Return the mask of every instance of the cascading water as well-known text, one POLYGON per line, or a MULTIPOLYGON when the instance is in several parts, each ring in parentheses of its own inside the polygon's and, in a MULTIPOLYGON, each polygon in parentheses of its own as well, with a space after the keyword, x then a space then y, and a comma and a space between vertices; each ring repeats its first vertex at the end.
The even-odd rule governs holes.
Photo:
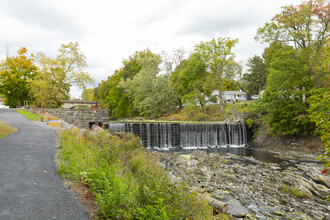
POLYGON ((247 133, 245 124, 239 123, 172 123, 115 123, 113 124, 109 123, 109 131, 113 133, 118 132, 130 132, 139 136, 144 147, 149 148, 153 148, 165 150, 166 149, 180 148, 187 149, 200 149, 226 147, 228 146, 233 147, 243 147, 247 142, 247 133))

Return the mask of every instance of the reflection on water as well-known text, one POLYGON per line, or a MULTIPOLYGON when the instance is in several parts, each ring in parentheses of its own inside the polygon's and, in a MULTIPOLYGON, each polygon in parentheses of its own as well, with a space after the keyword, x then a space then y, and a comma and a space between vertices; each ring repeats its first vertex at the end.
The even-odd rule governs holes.
MULTIPOLYGON (((261 161, 269 163, 282 163, 283 161, 282 159, 278 158, 272 153, 267 151, 254 149, 255 148, 243 147, 238 148, 228 147, 224 147, 222 148, 218 148, 198 149, 205 152, 210 153, 217 153, 215 152, 224 153, 222 154, 227 153, 234 154, 240 156, 253 157, 258 160, 261 161)), ((176 149, 172 151, 178 152, 181 154, 188 154, 192 153, 193 149, 176 149)))

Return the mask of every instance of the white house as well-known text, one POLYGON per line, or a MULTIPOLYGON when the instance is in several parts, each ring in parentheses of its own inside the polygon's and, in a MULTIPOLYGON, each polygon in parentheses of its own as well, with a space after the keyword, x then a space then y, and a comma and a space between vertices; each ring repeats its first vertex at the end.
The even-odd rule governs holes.
POLYGON ((225 101, 227 102, 236 101, 246 101, 247 99, 247 94, 245 92, 241 91, 224 91, 224 92, 223 96, 225 101))
MULTIPOLYGON (((223 98, 224 102, 241 101, 246 101, 247 99, 247 94, 245 92, 241 91, 224 91, 223 94, 223 98)), ((220 93, 218 91, 214 91, 212 94, 212 96, 216 96, 220 93)))

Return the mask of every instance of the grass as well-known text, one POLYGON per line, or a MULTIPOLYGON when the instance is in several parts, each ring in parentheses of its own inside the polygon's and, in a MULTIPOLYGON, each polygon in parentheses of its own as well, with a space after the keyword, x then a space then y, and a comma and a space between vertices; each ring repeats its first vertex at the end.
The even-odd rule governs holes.
POLYGON ((18 110, 16 111, 22 114, 28 119, 32 121, 41 121, 41 120, 43 116, 34 114, 27 111, 22 110, 18 110))
POLYGON ((289 186, 285 184, 281 184, 280 187, 280 191, 283 193, 294 195, 296 197, 302 199, 306 199, 310 198, 310 195, 304 191, 303 191, 296 186, 289 186))
POLYGON ((8 125, 2 121, 0 119, 0 138, 2 138, 11 134, 17 131, 17 129, 8 125))
MULTIPOLYGON (((96 196, 96 201, 98 208, 98 218, 103 219, 214 219, 211 208, 202 196, 190 190, 185 183, 171 181, 168 174, 164 170, 150 154, 146 150, 142 149, 139 139, 132 134, 127 134, 120 137, 112 135, 105 131, 96 134, 75 129, 65 129, 59 135, 59 148, 58 155, 59 161, 58 170, 62 177, 71 179, 80 183, 88 186, 96 196)), ((223 215, 217 219, 229 219, 228 215, 223 215)))

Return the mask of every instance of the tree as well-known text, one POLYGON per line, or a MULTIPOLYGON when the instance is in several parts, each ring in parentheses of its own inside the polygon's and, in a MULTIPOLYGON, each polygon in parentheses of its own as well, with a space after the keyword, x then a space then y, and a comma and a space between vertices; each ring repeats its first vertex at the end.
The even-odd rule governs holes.
POLYGON ((87 88, 83 90, 81 95, 81 99, 84 101, 94 101, 94 95, 93 95, 94 93, 94 89, 92 88, 87 88))
POLYGON ((171 74, 174 70, 179 69, 180 71, 182 63, 182 62, 186 53, 186 51, 185 51, 183 47, 173 50, 172 55, 168 55, 166 52, 162 52, 161 54, 162 58, 162 63, 164 64, 164 68, 166 73, 171 74))
POLYGON ((59 75, 58 77, 59 71, 57 67, 58 64, 55 59, 49 58, 44 55, 45 54, 40 54, 40 58, 38 61, 39 70, 37 76, 29 81, 31 85, 31 89, 30 93, 42 107, 58 107, 61 105, 61 101, 69 99, 70 84, 68 83, 60 82, 59 75), (61 85, 58 84, 61 83, 61 85))
POLYGON ((266 118, 271 130, 275 133, 280 133, 284 135, 288 135, 304 133, 307 134, 313 131, 315 125, 309 121, 307 110, 308 104, 306 101, 306 94, 311 87, 310 81, 305 81, 301 79, 305 77, 308 68, 303 59, 302 61, 293 47, 286 45, 275 51, 270 62, 270 70, 264 95, 262 100, 266 106, 267 112, 266 118))
MULTIPOLYGON (((326 80, 329 71, 327 63, 327 68, 317 68, 324 65, 325 59, 319 58, 324 56, 327 39, 329 38, 329 15, 330 3, 323 0, 312 0, 296 6, 287 6, 282 8, 282 12, 274 17, 270 23, 266 23, 264 27, 258 29, 256 38, 271 44, 264 52, 265 63, 269 72, 265 94, 262 99, 264 106, 267 106, 267 121, 273 131, 283 134, 290 134, 309 133, 313 131, 317 119, 310 116, 313 102, 321 95, 318 91, 323 91, 318 79, 326 80)), ((322 108, 315 107, 315 110, 321 110, 322 108)))
POLYGON ((218 97, 219 101, 220 111, 221 113, 223 110, 223 100, 224 82, 224 78, 231 78, 238 73, 235 70, 237 66, 234 60, 235 57, 231 50, 238 42, 238 39, 222 38, 212 39, 211 41, 203 42, 195 46, 195 52, 198 53, 201 58, 206 66, 207 71, 209 71, 211 75, 211 79, 210 84, 211 88, 218 90, 218 97))
POLYGON ((200 57, 198 53, 196 53, 191 55, 189 59, 182 62, 180 66, 177 66, 176 70, 172 74, 170 77, 170 81, 172 86, 180 97, 185 105, 191 105, 195 106, 198 104, 203 107, 206 103, 211 95, 213 89, 209 85, 209 80, 210 75, 208 71, 206 71, 206 66, 200 57))
POLYGON ((176 101, 173 90, 171 89, 170 84, 168 79, 168 75, 159 75, 160 70, 159 67, 161 60, 160 56, 152 53, 149 49, 142 52, 137 60, 138 63, 141 68, 139 72, 132 79, 122 80, 119 84, 132 99, 133 105, 139 112, 140 116, 150 116, 157 117, 169 112, 175 108, 176 101))
POLYGON ((300 57, 305 60, 309 68, 306 77, 312 78, 313 72, 313 66, 320 52, 322 52, 330 36, 329 33, 330 11, 330 2, 323 0, 312 0, 308 1, 304 1, 302 4, 295 6, 288 6, 282 7, 282 13, 275 15, 270 23, 266 23, 264 27, 259 28, 255 39, 272 44, 273 43, 292 44, 298 53, 300 57))
POLYGON ((265 64, 262 58, 258 56, 254 56, 253 58, 249 58, 248 61, 247 65, 249 68, 248 67, 248 72, 244 74, 243 79, 246 89, 247 92, 253 94, 259 94, 264 88, 266 84, 267 74, 267 69, 265 64))
POLYGON ((35 97, 37 101, 41 102, 44 107, 58 107, 63 99, 68 99, 69 95, 70 87, 74 84, 79 85, 77 86, 84 90, 86 83, 93 83, 93 80, 89 74, 83 70, 87 67, 86 62, 86 57, 80 52, 79 45, 76 41, 76 43, 70 42, 68 45, 62 44, 58 51, 59 53, 55 59, 47 57, 43 54, 40 55, 40 59, 38 60, 39 70, 38 76, 35 79, 31 80, 31 85, 33 85, 31 90, 31 94, 35 97))
POLYGON ((124 71, 120 70, 121 71, 117 71, 109 78, 108 82, 101 87, 101 91, 103 87, 105 92, 106 91, 108 92, 102 94, 106 94, 105 101, 105 102, 109 104, 109 108, 111 117, 116 118, 118 117, 121 118, 128 116, 134 116, 138 114, 138 113, 135 109, 132 103, 132 99, 119 84, 123 79, 123 75, 124 71))
POLYGON ((119 84, 122 80, 124 81, 133 78, 141 69, 138 59, 144 56, 144 51, 140 52, 136 52, 127 59, 123 59, 123 65, 120 69, 115 71, 113 75, 109 76, 107 80, 103 81, 95 88, 94 93, 95 99, 103 103, 108 103, 111 118, 122 118, 128 116, 133 116, 138 115, 138 111, 134 108, 132 98, 124 90, 119 84))
POLYGON ((329 71, 330 57, 330 42, 327 42, 327 44, 323 51, 319 55, 317 61, 314 66, 314 74, 313 78, 315 82, 314 88, 310 92, 310 96, 307 100, 310 106, 308 110, 310 120, 315 123, 316 127, 315 133, 320 135, 321 139, 324 144, 325 150, 324 154, 319 157, 324 163, 324 168, 330 168, 330 96, 329 81, 330 75, 329 71))
POLYGON ((312 0, 305 2, 297 6, 288 6, 282 7, 282 13, 275 15, 270 23, 266 23, 264 27, 258 29, 256 39, 265 42, 270 43, 272 42, 293 43, 295 48, 302 48, 300 49, 313 48, 319 51, 324 46, 329 36, 330 4, 327 0, 312 0))
POLYGON ((18 50, 18 56, 14 57, 9 57, 2 61, 0 69, 0 94, 3 94, 6 98, 5 105, 9 105, 12 109, 18 105, 23 105, 24 101, 31 100, 31 97, 29 93, 31 86, 29 83, 29 79, 34 79, 36 75, 37 68, 34 63, 34 55, 32 54, 27 58, 27 50, 24 46, 18 50))

